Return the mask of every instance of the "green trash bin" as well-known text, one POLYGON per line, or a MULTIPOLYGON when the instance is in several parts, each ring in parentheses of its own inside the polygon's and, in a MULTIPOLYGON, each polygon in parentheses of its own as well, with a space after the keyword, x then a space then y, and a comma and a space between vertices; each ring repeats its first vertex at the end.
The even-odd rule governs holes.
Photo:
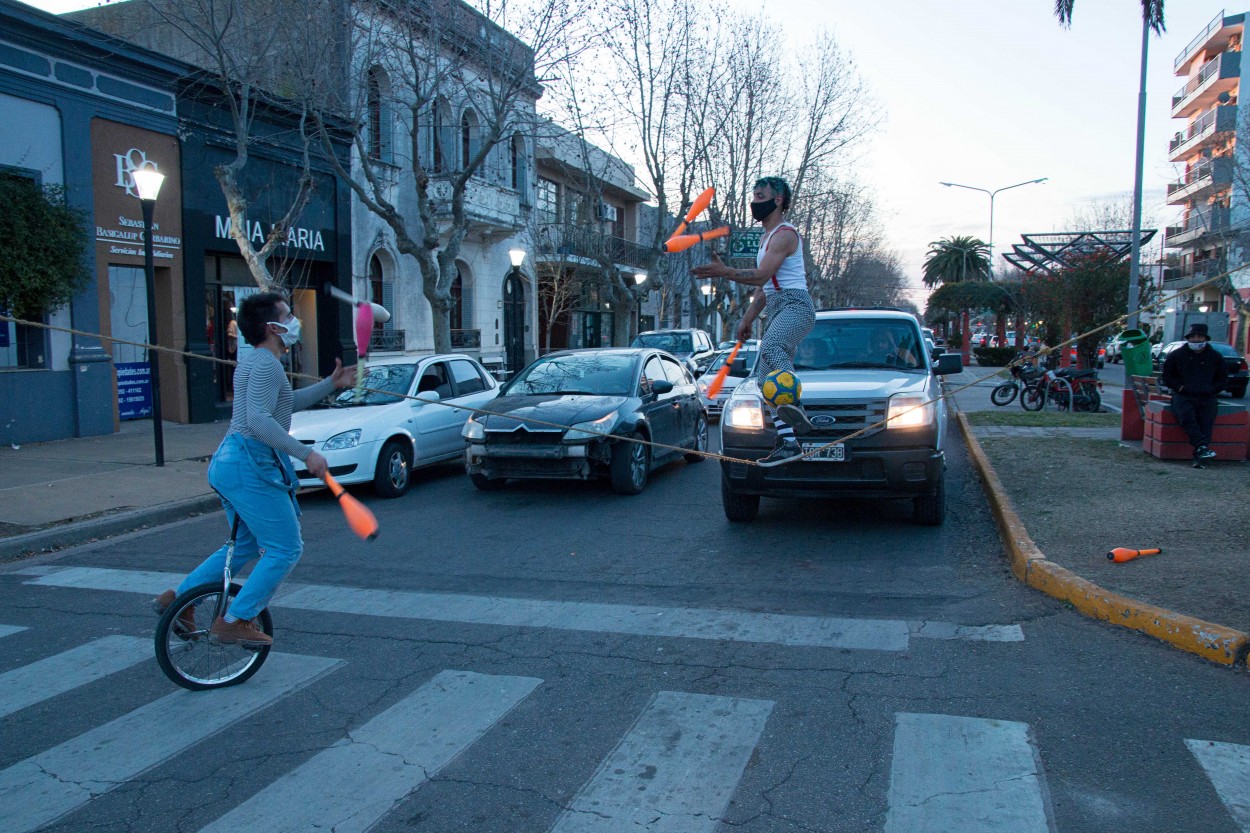
POLYGON ((1150 376, 1153 372, 1153 365, 1151 355, 1151 346, 1148 335, 1139 329, 1128 329, 1117 336, 1121 344, 1121 355, 1127 376, 1150 376))

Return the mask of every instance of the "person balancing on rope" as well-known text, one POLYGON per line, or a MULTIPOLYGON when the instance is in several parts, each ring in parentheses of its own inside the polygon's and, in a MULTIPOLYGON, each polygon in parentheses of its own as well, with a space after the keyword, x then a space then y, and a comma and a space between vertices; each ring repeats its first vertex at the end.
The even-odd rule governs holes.
MULTIPOLYGON (((768 325, 761 341, 755 372, 756 381, 761 385, 768 374, 778 370, 795 371, 794 359, 798 346, 810 332, 815 322, 815 308, 808 290, 802 242, 798 230, 783 217, 790 207, 791 195, 788 183, 780 177, 770 176, 756 181, 750 206, 753 218, 761 223, 765 232, 758 249, 756 269, 735 269, 725 265, 714 252, 711 263, 696 267, 691 271, 698 279, 721 278, 757 288, 738 328, 737 337, 741 341, 750 337, 753 325, 762 312, 766 313, 768 325)), ((777 447, 759 462, 776 462, 802 455, 794 432, 809 433, 814 430, 801 405, 797 403, 768 407, 777 433, 777 447)))

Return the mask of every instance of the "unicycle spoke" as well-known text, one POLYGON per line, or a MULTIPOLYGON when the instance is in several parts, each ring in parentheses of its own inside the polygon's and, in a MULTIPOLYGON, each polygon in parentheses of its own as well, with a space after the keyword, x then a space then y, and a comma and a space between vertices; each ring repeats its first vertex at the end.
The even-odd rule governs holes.
MULTIPOLYGON (((218 583, 195 588, 179 596, 162 615, 155 637, 157 658, 162 669, 171 680, 184 688, 199 690, 235 685, 251 677, 265 661, 269 647, 254 649, 238 644, 222 644, 210 635, 210 630, 222 592, 222 585, 218 583), (177 624, 189 609, 194 619, 194 630, 180 629, 177 624)), ((257 618, 257 623, 266 634, 272 634, 272 620, 266 609, 257 618)), ((239 585, 231 585, 230 598, 239 592, 239 585)))

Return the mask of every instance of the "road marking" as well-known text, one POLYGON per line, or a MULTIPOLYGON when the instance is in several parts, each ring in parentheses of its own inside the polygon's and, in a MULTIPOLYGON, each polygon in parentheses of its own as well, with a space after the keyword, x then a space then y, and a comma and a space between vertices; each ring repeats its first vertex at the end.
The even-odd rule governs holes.
POLYGON ((237 722, 318 678, 342 662, 336 659, 272 653, 262 672, 245 684, 202 694, 179 690, 79 736, 0 771, 0 829, 10 833, 32 831, 55 820, 237 722))
POLYGON ((22 626, 16 626, 0 624, 0 638, 14 634, 28 629, 22 626))
POLYGON ((710 833, 720 826, 720 818, 738 784, 774 705, 769 701, 660 691, 552 827, 551 833, 710 833))
POLYGON ((1219 796, 1241 831, 1250 833, 1250 746, 1211 741, 1186 739, 1185 743, 1203 768, 1219 796))
POLYGON ((86 644, 16 669, 0 674, 0 718, 26 707, 69 691, 153 657, 153 647, 150 639, 113 635, 98 639, 86 644))
MULTIPOLYGON (((899 620, 801 616, 709 609, 627 605, 358 588, 288 583, 273 600, 274 607, 337 613, 477 624, 773 644, 787 646, 887 651, 906 651, 913 630, 922 630, 925 637, 985 641, 1016 641, 1014 633, 1024 638, 1017 625, 960 626, 943 623, 909 623, 899 620)), ((154 594, 181 581, 179 574, 83 567, 71 567, 27 580, 32 585, 154 594)))
POLYGON ((204 833, 231 833, 238 830, 260 830, 275 833, 328 829, 341 833, 367 830, 414 790, 467 749, 543 682, 537 678, 487 675, 464 671, 443 671, 413 693, 204 828, 204 833))
POLYGON ((1053 833, 1042 770, 1026 723, 935 714, 898 713, 896 720, 886 833, 1053 833))

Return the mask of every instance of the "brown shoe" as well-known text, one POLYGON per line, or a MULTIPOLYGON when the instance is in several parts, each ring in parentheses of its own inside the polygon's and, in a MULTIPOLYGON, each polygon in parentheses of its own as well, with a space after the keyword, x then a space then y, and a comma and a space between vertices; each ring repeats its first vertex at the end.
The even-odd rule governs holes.
MULTIPOLYGON (((179 615, 173 627, 175 634, 185 639, 197 630, 194 611, 192 607, 187 607, 179 615)), ((153 609, 158 615, 163 614, 176 598, 176 592, 171 589, 163 592, 152 600, 151 604, 153 609)))
POLYGON ((262 648, 272 645, 272 638, 259 629, 252 620, 240 620, 230 623, 226 622, 223 617, 218 617, 214 622, 210 630, 210 634, 219 644, 238 644, 246 648, 262 648))

